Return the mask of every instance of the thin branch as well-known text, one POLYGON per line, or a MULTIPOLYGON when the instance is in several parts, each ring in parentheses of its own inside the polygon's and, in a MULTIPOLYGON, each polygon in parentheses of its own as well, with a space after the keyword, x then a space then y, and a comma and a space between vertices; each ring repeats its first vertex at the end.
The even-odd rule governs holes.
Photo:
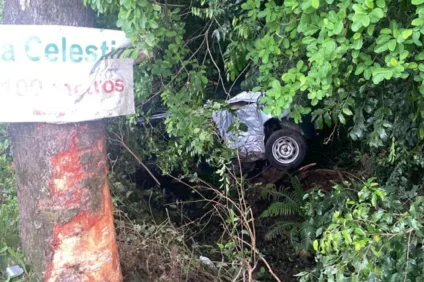
POLYGON ((115 133, 118 139, 120 144, 132 155, 135 159, 148 173, 160 187, 162 185, 150 170, 142 161, 127 145, 124 141, 122 135, 120 137, 119 135, 115 133))
MULTIPOLYGON (((221 71, 214 59, 212 53, 210 49, 209 42, 209 40, 206 40, 206 42, 207 50, 214 65, 217 70, 219 78, 217 79, 220 81, 224 91, 226 92, 227 96, 229 96, 229 94, 226 90, 225 85, 224 85, 221 73, 221 71)), ((209 34, 210 26, 206 32, 207 36, 209 34)))
POLYGON ((252 62, 250 61, 239 74, 236 79, 235 79, 228 92, 231 93, 231 91, 240 77, 245 73, 250 66, 252 62))
POLYGON ((404 278, 404 282, 406 282, 407 278, 409 262, 410 248, 410 244, 411 240, 412 230, 409 234, 408 238, 407 251, 406 258, 406 262, 404 278))

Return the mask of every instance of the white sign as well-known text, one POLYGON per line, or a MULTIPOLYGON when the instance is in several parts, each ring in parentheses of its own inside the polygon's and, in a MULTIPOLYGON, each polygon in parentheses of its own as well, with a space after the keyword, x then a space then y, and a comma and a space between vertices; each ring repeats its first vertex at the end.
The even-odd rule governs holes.
POLYGON ((133 59, 118 59, 128 45, 128 41, 123 32, 119 31, 77 27, 22 25, 0 25, 0 122, 43 122, 58 123, 77 122, 131 114, 134 114, 133 73, 133 59))

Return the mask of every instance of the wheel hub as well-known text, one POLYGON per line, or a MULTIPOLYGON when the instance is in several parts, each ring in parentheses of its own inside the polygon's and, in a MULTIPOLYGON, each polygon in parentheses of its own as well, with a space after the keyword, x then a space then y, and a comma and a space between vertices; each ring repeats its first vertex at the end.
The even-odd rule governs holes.
POLYGON ((274 158, 279 162, 283 164, 288 164, 294 161, 295 161, 299 154, 299 147, 298 143, 291 137, 285 136, 277 139, 274 143, 272 147, 272 153, 274 158))

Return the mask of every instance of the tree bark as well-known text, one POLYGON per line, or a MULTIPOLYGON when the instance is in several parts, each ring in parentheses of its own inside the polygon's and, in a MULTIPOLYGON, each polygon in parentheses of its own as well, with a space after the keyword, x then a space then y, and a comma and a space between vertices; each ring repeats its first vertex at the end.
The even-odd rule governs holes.
MULTIPOLYGON (((61 125, 33 123, 11 124, 10 129, 13 145, 13 153, 16 171, 20 218, 20 234, 23 250, 36 275, 44 281, 82 281, 122 281, 113 220, 112 203, 107 179, 108 169, 105 127, 102 120, 82 123, 61 125)), ((84 7, 81 0, 6 0, 4 8, 4 23, 9 24, 50 24, 93 27, 94 23, 94 15, 92 11, 84 7)))

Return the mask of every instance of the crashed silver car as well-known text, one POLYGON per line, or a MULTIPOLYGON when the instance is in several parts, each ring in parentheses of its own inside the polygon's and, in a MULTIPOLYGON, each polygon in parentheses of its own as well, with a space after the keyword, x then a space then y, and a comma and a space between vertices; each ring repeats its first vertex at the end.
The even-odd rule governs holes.
MULTIPOLYGON (((243 163, 252 163, 259 160, 268 160, 276 169, 293 169, 299 166, 303 161, 306 155, 307 149, 307 144, 306 139, 315 135, 315 128, 308 116, 303 117, 303 123, 297 124, 289 119, 289 111, 285 111, 281 116, 277 117, 266 114, 261 108, 259 101, 261 93, 253 92, 242 92, 227 101, 230 109, 214 112, 212 117, 219 131, 220 136, 225 140, 226 145, 230 148, 238 151, 238 154, 243 163), (245 125, 244 130, 232 131, 231 126, 237 119, 240 124, 245 125)), ((149 119, 151 121, 164 119, 167 113, 163 111, 152 115, 149 119)), ((141 118, 137 121, 143 122, 145 118, 141 118)))
POLYGON ((231 110, 215 112, 213 115, 213 119, 217 126, 220 134, 224 139, 228 147, 238 151, 241 159, 245 162, 252 162, 266 159, 275 167, 279 169, 293 169, 299 166, 303 161, 307 152, 307 144, 306 139, 315 135, 315 127, 308 117, 304 117, 302 124, 297 124, 289 119, 289 111, 286 110, 281 116, 277 117, 266 114, 261 108, 259 101, 261 93, 253 92, 243 92, 226 101, 230 104, 231 110), (241 123, 247 125, 247 130, 234 132, 229 130, 236 119, 241 123))

